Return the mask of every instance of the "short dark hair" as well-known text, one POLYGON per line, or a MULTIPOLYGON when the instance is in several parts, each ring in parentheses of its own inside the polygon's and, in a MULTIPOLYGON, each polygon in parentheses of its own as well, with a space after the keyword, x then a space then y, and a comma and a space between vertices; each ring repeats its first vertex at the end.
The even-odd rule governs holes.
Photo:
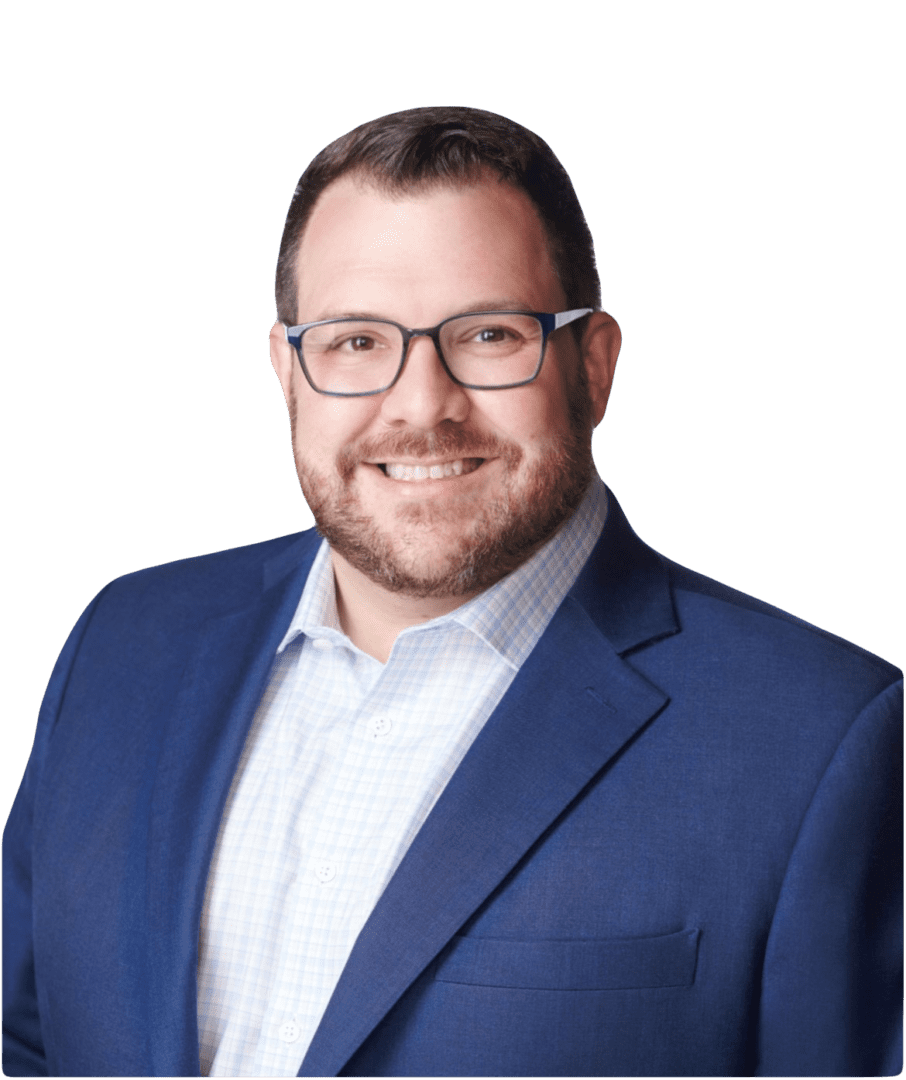
POLYGON ((569 177, 549 146, 533 132, 506 118, 487 111, 465 107, 425 107, 393 113, 361 125, 328 145, 316 156, 299 179, 288 213, 281 243, 276 276, 277 316, 289 326, 297 321, 296 262, 303 233, 319 196, 329 185, 345 174, 358 174, 381 190, 397 193, 420 187, 457 186, 479 180, 484 172, 491 172, 527 195, 537 209, 547 236, 553 265, 565 293, 568 308, 601 308, 601 293, 591 234, 569 177))

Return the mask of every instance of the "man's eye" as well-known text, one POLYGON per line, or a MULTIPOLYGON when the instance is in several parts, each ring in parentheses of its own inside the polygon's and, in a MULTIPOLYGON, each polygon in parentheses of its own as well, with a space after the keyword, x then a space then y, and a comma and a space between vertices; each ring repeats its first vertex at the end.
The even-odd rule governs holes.
POLYGON ((494 344, 504 342, 512 338, 512 334, 503 327, 483 327, 474 334, 473 339, 475 342, 483 344, 494 344))
POLYGON ((363 352, 373 350, 377 344, 374 338, 366 335, 355 335, 337 342, 334 348, 340 350, 355 352, 363 352))

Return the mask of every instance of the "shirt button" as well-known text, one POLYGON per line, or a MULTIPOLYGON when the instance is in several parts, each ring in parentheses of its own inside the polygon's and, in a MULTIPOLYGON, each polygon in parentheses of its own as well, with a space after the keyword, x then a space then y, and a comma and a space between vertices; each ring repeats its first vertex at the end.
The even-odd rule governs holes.
POLYGON ((315 876, 321 884, 326 884, 335 878, 336 874, 336 865, 332 863, 323 861, 315 864, 313 868, 315 876))
POLYGON ((300 1026, 294 1021, 287 1021, 280 1026, 279 1031, 279 1036, 281 1040, 287 1043, 292 1043, 298 1040, 301 1034, 300 1026))
POLYGON ((324 638, 316 638, 312 639, 312 647, 319 650, 328 650, 333 648, 333 643, 331 640, 324 638))
POLYGON ((392 727, 392 722, 389 716, 385 714, 379 714, 372 717, 369 721, 368 726, 370 733, 373 738, 379 738, 388 734, 392 727))

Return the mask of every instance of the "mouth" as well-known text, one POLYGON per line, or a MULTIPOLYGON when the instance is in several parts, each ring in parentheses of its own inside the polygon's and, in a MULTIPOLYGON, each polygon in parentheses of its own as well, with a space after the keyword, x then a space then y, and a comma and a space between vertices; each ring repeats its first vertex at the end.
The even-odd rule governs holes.
POLYGON ((428 464, 418 463, 394 462, 374 463, 389 479, 406 482, 412 482, 432 480, 442 480, 466 475, 475 471, 484 463, 485 458, 463 458, 453 460, 428 464))

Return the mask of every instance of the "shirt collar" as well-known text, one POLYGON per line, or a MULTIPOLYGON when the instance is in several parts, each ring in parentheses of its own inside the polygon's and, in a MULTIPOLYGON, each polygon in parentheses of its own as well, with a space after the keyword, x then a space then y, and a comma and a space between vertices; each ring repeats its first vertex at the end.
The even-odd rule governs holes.
POLYGON ((595 475, 579 507, 553 537, 526 562, 486 591, 450 614, 449 618, 470 629, 517 670, 527 658, 582 569, 602 531, 607 511, 607 491, 602 481, 595 475))
POLYGON ((336 595, 329 546, 324 539, 319 548, 306 581, 298 606, 288 629, 277 649, 278 655, 300 634, 345 638, 340 627, 336 604, 336 595))
MULTIPOLYGON (((602 531, 607 512, 607 491, 596 473, 579 507, 553 537, 526 562, 487 590, 448 614, 407 629, 402 634, 426 631, 454 622, 471 631, 517 670, 527 658, 587 560, 602 531)), ((281 653, 299 634, 330 639, 339 644, 350 644, 339 625, 333 574, 328 545, 324 540, 316 556, 291 623, 277 650, 281 653)))

